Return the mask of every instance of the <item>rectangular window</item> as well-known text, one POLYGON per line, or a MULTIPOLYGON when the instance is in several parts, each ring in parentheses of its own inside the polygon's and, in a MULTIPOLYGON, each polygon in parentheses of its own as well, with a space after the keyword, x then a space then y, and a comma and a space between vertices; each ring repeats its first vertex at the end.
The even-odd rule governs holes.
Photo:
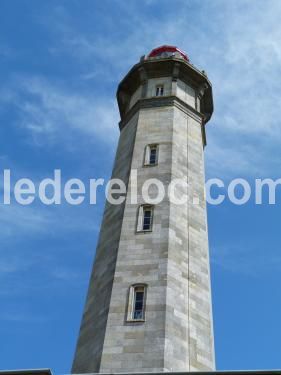
POLYGON ((152 224, 152 211, 151 207, 146 207, 148 208, 144 208, 143 221, 143 231, 150 230, 151 230, 152 224))
POLYGON ((147 285, 145 284, 138 284, 136 285, 132 285, 129 290, 129 297, 128 306, 127 317, 127 321, 132 322, 141 322, 145 320, 145 307, 146 293, 147 285))
POLYGON ((162 85, 157 85, 156 88, 155 95, 158 96, 163 96, 164 94, 164 86, 162 85))
POLYGON ((152 145, 147 145, 145 149, 144 165, 147 166, 152 166, 157 165, 158 161, 158 145, 156 144, 152 145))
POLYGON ((157 160, 157 146, 153 146, 153 148, 151 145, 150 150, 150 161, 149 159, 150 165, 152 165, 156 164, 157 160))
POLYGON ((137 232, 151 231, 152 230, 153 214, 153 206, 149 205, 141 205, 139 208, 137 222, 137 232))
POLYGON ((136 287, 134 292, 134 302, 133 319, 136 320, 143 320, 144 318, 144 287, 136 287))

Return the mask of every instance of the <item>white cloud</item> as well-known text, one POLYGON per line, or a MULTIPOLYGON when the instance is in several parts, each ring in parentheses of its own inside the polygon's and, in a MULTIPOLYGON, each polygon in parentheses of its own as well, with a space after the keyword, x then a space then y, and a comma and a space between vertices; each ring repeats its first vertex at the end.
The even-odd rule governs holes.
POLYGON ((20 311, 22 312, 16 311, 18 312, 11 311, 9 312, 0 313, 0 317, 1 321, 10 323, 11 322, 12 324, 17 323, 23 324, 29 323, 33 323, 31 324, 37 323, 41 324, 46 322, 50 320, 50 316, 47 315, 45 316, 37 314, 31 314, 30 312, 20 311))
POLYGON ((17 105, 21 114, 21 125, 31 132, 35 140, 42 141, 47 140, 51 142, 56 142, 57 138, 68 137, 72 134, 74 137, 80 134, 88 137, 88 142, 101 141, 110 143, 115 141, 118 136, 118 114, 116 104, 114 100, 104 99, 97 96, 84 94, 77 94, 72 90, 67 90, 50 83, 45 80, 36 78, 26 78, 19 81, 23 95, 18 96, 17 101, 17 105))
POLYGON ((224 247, 217 247, 212 252, 211 262, 224 270, 253 277, 259 277, 268 273, 280 271, 281 263, 281 256, 277 248, 272 249, 269 255, 266 247, 251 247, 251 245, 244 246, 240 244, 239 246, 230 246, 228 244, 224 247))
MULTIPOLYGON (((163 11, 159 17, 138 11, 136 4, 119 3, 120 13, 124 16, 120 22, 120 30, 116 36, 114 32, 114 24, 110 14, 102 16, 107 28, 107 33, 101 34, 83 32, 72 25, 65 15, 57 31, 60 36, 57 49, 58 53, 67 53, 83 62, 94 61, 97 69, 84 74, 85 77, 96 77, 95 72, 99 70, 101 77, 114 77, 116 84, 141 55, 146 54, 155 46, 163 44, 175 44, 185 50, 190 57, 191 61, 208 72, 214 88, 215 112, 212 121, 217 126, 208 128, 208 135, 210 151, 206 157, 218 158, 216 163, 212 161, 214 173, 252 173, 260 168, 262 159, 264 173, 271 173, 274 167, 270 162, 271 156, 270 148, 264 146, 265 140, 275 146, 281 143, 281 128, 279 118, 279 109, 281 105, 281 98, 279 94, 279 85, 281 54, 281 25, 279 21, 281 3, 277 1, 259 2, 259 6, 253 7, 250 1, 225 2, 219 1, 200 3, 194 23, 189 15, 190 7, 185 1, 177 1, 177 6, 167 12, 163 11), (225 167, 215 168, 221 160, 225 160, 225 167), (230 141, 231 147, 226 147, 226 136, 230 141), (262 140, 257 147, 257 136, 262 140), (216 139, 215 145, 211 142, 216 139), (245 146, 239 147, 243 142, 245 146), (253 169, 253 164, 258 167, 253 169)), ((169 3, 164 1, 161 6, 169 8, 169 3)))
POLYGON ((119 116, 117 105, 115 98, 105 97, 99 95, 77 92, 73 89, 63 88, 42 78, 34 77, 18 77, 9 83, 9 87, 3 88, 0 93, 0 105, 4 106, 10 104, 14 105, 17 113, 18 123, 20 126, 28 131, 27 135, 31 135, 34 142, 39 145, 59 142, 66 147, 70 148, 74 146, 80 135, 86 138, 88 143, 101 142, 109 144, 113 144, 117 141, 119 132, 118 128, 119 116), (69 139, 74 142, 67 142, 69 139))
POLYGON ((0 273, 1 277, 6 274, 10 274, 16 272, 18 272, 20 269, 25 268, 26 264, 23 263, 25 263, 24 260, 19 261, 19 260, 14 258, 12 258, 7 259, 1 259, 0 269, 0 273))
POLYGON ((51 274, 53 278, 62 282, 67 283, 75 284, 77 287, 77 283, 82 281, 83 280, 84 282, 84 279, 81 274, 81 273, 76 270, 68 268, 64 266, 60 267, 56 267, 52 269, 51 274))
POLYGON ((46 209, 41 210, 35 208, 31 206, 26 206, 26 207, 15 204, 13 205, 5 205, 1 204, 0 216, 1 228, 1 237, 11 237, 17 233, 33 233, 33 234, 37 232, 41 233, 48 229, 47 228, 52 220, 51 216, 46 209))
POLYGON ((97 231, 96 223, 89 217, 88 220, 85 220, 87 214, 89 215, 89 211, 85 209, 77 211, 76 207, 64 205, 47 207, 47 206, 33 204, 29 206, 23 206, 15 203, 8 205, 1 204, 0 217, 1 226, 0 239, 9 241, 16 240, 21 236, 42 236, 48 234, 50 235, 54 233, 59 234, 70 231, 89 233, 97 231))
POLYGON ((2 57, 6 58, 10 58, 10 57, 14 56, 15 52, 8 46, 3 44, 0 44, 0 58, 2 57))
MULTIPOLYGON (((61 58, 67 57, 76 62, 80 79, 102 87, 104 82, 116 84, 133 64, 137 62, 140 56, 147 53, 154 47, 161 44, 175 44, 187 52, 192 62, 208 71, 213 84, 215 112, 211 121, 213 125, 208 127, 208 149, 207 158, 211 158, 214 173, 229 173, 234 171, 252 174, 261 164, 265 173, 271 173, 275 166, 271 165, 270 160, 272 156, 268 142, 274 147, 281 143, 281 128, 279 118, 279 108, 281 104, 281 98, 279 94, 279 85, 281 54, 281 25, 279 21, 281 6, 279 1, 259 2, 259 6, 253 7, 251 2, 245 0, 228 2, 221 1, 203 2, 196 10, 196 18, 190 15, 191 7, 187 2, 179 0, 172 10, 168 1, 162 1, 162 14, 156 17, 153 13, 139 11, 137 3, 118 3, 119 13, 122 14, 117 32, 113 13, 100 14, 106 33, 90 32, 89 28, 78 27, 69 16, 67 8, 57 7, 52 15, 54 22, 45 22, 45 26, 56 36, 54 45, 49 48, 61 58), (223 159, 225 167, 216 168, 223 159), (165 7, 171 11, 165 13, 165 7)), ((43 141, 56 142, 56 138, 80 134, 88 136, 89 140, 105 142, 116 142, 118 135, 118 124, 119 117, 115 99, 112 93, 103 96, 78 92, 73 87, 61 86, 46 80, 31 77, 21 81, 21 87, 29 98, 20 98, 18 104, 22 114, 22 123, 30 132, 38 144, 43 141)), ((153 1, 148 1, 147 6, 153 5, 153 1)), ((95 12, 101 11, 98 7, 95 12)))

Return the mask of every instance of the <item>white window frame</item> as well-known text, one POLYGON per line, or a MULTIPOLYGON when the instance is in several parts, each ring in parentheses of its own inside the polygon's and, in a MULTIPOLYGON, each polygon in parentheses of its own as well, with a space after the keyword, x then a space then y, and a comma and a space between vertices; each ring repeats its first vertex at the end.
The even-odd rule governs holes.
POLYGON ((143 204, 144 205, 140 205, 138 209, 137 222, 137 226, 136 231, 141 233, 144 232, 150 232, 152 231, 153 223, 154 207, 153 205, 143 204), (144 229, 144 220, 145 216, 144 214, 146 210, 150 210, 151 212, 150 221, 150 225, 148 229, 144 229))
POLYGON ((162 84, 157 84, 155 87, 155 95, 156 97, 160 97, 164 96, 164 85, 162 84))
POLYGON ((144 152, 144 160, 143 165, 146 166, 154 166, 158 165, 159 148, 159 144, 148 144, 150 145, 146 145, 144 152), (156 149, 156 154, 155 163, 151 163, 151 151, 153 150, 156 149))
POLYGON ((127 321, 130 322, 145 322, 146 304, 147 288, 147 284, 139 283, 138 284, 134 284, 130 286, 129 291, 128 305, 127 314, 127 321), (135 318, 135 311, 136 302, 135 298, 136 298, 137 289, 141 289, 143 293, 142 310, 142 317, 140 318, 135 318))

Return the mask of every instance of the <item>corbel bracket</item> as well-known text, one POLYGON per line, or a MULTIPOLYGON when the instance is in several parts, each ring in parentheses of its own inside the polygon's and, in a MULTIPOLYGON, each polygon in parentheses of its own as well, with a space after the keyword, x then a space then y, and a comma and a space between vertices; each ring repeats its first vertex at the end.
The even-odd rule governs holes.
POLYGON ((172 75, 172 79, 173 81, 177 81, 177 80, 179 77, 180 68, 180 64, 177 62, 175 62, 173 68, 172 75))

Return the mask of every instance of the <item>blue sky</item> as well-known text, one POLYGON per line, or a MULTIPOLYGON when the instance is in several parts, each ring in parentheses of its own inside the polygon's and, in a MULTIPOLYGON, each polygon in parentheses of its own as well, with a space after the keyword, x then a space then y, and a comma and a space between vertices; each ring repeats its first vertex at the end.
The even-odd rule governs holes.
MULTIPOLYGON (((66 1, 2 0, 0 6, 0 167, 12 169, 12 181, 26 176, 36 181, 52 176, 54 169, 61 168, 64 180, 74 177, 85 179, 110 176, 118 135, 118 113, 115 101, 115 93, 118 82, 141 55, 162 44, 176 45, 187 53, 192 63, 206 71, 213 85, 215 112, 207 128, 206 169, 207 177, 218 177, 227 183, 236 176, 246 178, 252 183, 257 178, 279 178, 281 170, 280 86, 281 82, 281 1, 273 1, 195 1, 108 1, 70 0, 66 1)), ((9 206, 2 205, 3 184, 1 176, 0 235, 0 369, 51 367, 56 374, 68 373, 70 369, 103 210, 103 197, 100 193, 97 206, 85 204, 76 207, 65 204, 57 206, 44 206, 37 201, 32 205, 24 207, 14 202, 9 206)), ((281 199, 277 197, 277 204, 256 206, 252 200, 246 205, 236 206, 227 201, 221 205, 208 207, 208 214, 213 294, 217 369, 268 369, 281 367, 281 308, 280 273, 281 269, 280 234, 281 199)))

